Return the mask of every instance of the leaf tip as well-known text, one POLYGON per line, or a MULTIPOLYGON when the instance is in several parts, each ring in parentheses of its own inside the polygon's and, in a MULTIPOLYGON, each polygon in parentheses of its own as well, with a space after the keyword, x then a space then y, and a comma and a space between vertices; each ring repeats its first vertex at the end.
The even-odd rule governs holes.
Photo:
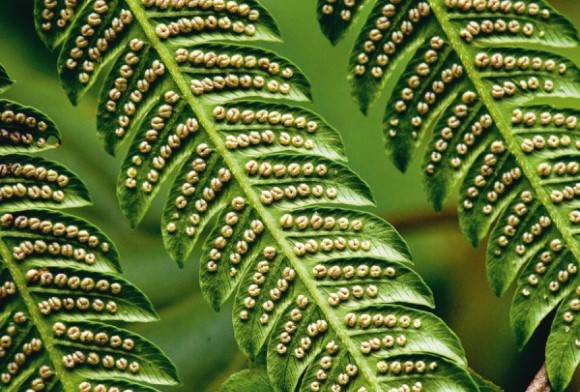
POLYGON ((151 322, 157 322, 161 321, 161 318, 159 314, 156 310, 153 310, 151 314, 151 322))
POLYGON ((488 272, 488 281, 492 290, 492 291, 496 297, 502 297, 505 293, 507 289, 507 288, 503 283, 501 280, 495 278, 495 274, 490 273, 489 269, 488 272))
POLYGON ((330 34, 325 34, 325 35, 332 46, 336 47, 340 41, 341 37, 339 34, 332 34, 328 33, 330 34))
POLYGON ((174 259, 174 260, 176 263, 179 269, 183 269, 185 266, 185 264, 183 260, 181 259, 174 259))
POLYGON ((169 248, 167 244, 165 246, 171 258, 177 265, 179 269, 183 269, 185 266, 185 258, 182 252, 179 251, 172 248, 169 248))
POLYGON ((408 168, 409 162, 408 160, 403 158, 397 154, 393 154, 392 158, 394 166, 402 173, 405 173, 408 168))
POLYGON ((210 300, 210 305, 212 308, 214 312, 220 312, 221 310, 221 303, 218 301, 212 300, 211 302, 210 300))
POLYGON ((69 101, 73 106, 77 106, 79 101, 79 95, 77 90, 65 84, 64 85, 64 80, 63 83, 66 93, 67 97, 69 101))
POLYGON ((442 211, 443 207, 443 202, 440 196, 434 192, 428 191, 429 198, 432 206, 435 211, 440 213, 442 211))
MULTIPOLYGON (((475 248, 479 246, 480 240, 477 228, 470 222, 467 222, 463 219, 460 219, 460 228, 461 230, 467 238, 471 245, 475 248)), ((463 211, 459 210, 459 214, 460 218, 462 217, 462 212, 463 211)))
POLYGON ((111 143, 109 143, 105 142, 104 144, 106 153, 113 157, 117 156, 116 155, 116 151, 115 146, 111 143))
POLYGON ((222 305, 224 300, 208 283, 204 278, 203 272, 200 269, 200 274, 199 276, 201 291, 204 298, 214 311, 217 312, 221 311, 222 305))
POLYGON ((531 337, 534 330, 530 330, 525 319, 523 319, 520 317, 515 317, 514 312, 514 307, 512 306, 510 314, 510 321, 512 328, 515 341, 518 351, 522 351, 531 337))
POLYGON ((122 196, 121 194, 118 194, 118 197, 122 213, 127 218, 129 225, 131 229, 136 229, 139 225, 142 219, 142 216, 138 214, 138 213, 131 209, 131 205, 128 205, 126 200, 122 196))
POLYGON ((129 220, 129 224, 130 228, 134 230, 135 229, 138 227, 139 222, 135 219, 131 217, 129 217, 128 220, 129 220))
POLYGON ((361 93, 357 93, 357 99, 359 107, 359 109, 364 116, 368 116, 369 112, 369 103, 365 96, 360 94, 361 93))

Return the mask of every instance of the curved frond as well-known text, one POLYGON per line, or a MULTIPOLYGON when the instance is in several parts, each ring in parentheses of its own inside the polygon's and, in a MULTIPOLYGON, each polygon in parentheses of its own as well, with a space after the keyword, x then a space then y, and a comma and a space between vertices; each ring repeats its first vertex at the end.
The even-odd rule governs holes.
POLYGON ((563 389, 570 383, 580 362, 580 356, 577 349, 580 338, 580 328, 578 320, 575 316, 579 310, 580 294, 580 288, 578 285, 562 302, 557 312, 547 344, 547 355, 551 356, 558 357, 559 361, 548 362, 547 367, 547 371, 554 388, 563 389))
MULTIPOLYGON (((561 54, 565 48, 578 48, 577 32, 571 24, 545 1, 521 1, 391 0, 371 2, 374 6, 355 43, 349 67, 355 97, 365 112, 389 78, 397 77, 393 94, 386 107, 383 125, 387 148, 396 166, 404 171, 420 144, 428 144, 423 166, 427 193, 438 210, 455 187, 459 186, 461 228, 475 245, 489 234, 487 257, 488 278, 494 291, 501 296, 516 280, 517 288, 510 314, 518 345, 524 345, 544 318, 556 309, 568 306, 564 299, 573 293, 580 281, 577 273, 580 250, 579 168, 578 151, 580 147, 578 120, 580 112, 580 78, 577 66, 561 54), (400 75, 388 72, 399 62, 404 69, 400 75)), ((550 377, 556 390, 564 390, 579 362, 580 350, 577 340, 550 335, 546 358, 550 377), (560 354, 566 353, 566 366, 561 366, 560 354)), ((330 38, 340 36, 362 2, 349 2, 352 12, 344 13, 334 1, 320 0, 319 7, 323 32, 330 38)), ((553 335, 562 330, 561 308, 554 322, 553 335)), ((577 310, 567 311, 573 320, 577 310)))
POLYGON ((43 114, 35 110, 7 100, 0 100, 1 139, 0 144, 0 390, 9 392, 39 390, 59 392, 127 390, 149 392, 156 390, 143 384, 168 385, 177 384, 176 370, 168 359, 152 342, 109 322, 149 322, 158 319, 151 303, 140 290, 121 277, 118 252, 107 236, 98 228, 82 219, 54 210, 81 206, 89 203, 88 193, 83 183, 70 171, 57 163, 25 154, 49 147, 48 140, 59 140, 59 132, 54 123, 43 114))
MULTIPOLYGON (((414 270, 406 243, 389 224, 375 216, 355 209, 374 205, 367 185, 348 166, 339 134, 317 114, 296 105, 310 99, 309 82, 298 67, 274 52, 249 45, 261 41, 278 41, 278 31, 270 14, 256 1, 100 1, 89 2, 60 33, 52 33, 52 24, 41 32, 47 42, 58 42, 60 76, 73 102, 88 89, 108 63, 112 64, 104 82, 98 113, 98 126, 107 150, 113 154, 126 141, 128 147, 117 187, 121 208, 134 225, 141 220, 164 183, 171 183, 162 218, 162 231, 166 247, 174 259, 183 264, 201 239, 201 288, 208 301, 218 310, 229 297, 235 296, 233 320, 240 347, 252 358, 267 356, 269 378, 278 391, 329 388, 362 392, 398 388, 468 391, 479 390, 467 369, 463 351, 456 337, 441 320, 415 306, 433 307, 431 292, 414 270)), ((36 15, 43 15, 41 3, 36 15)))
POLYGON ((2 116, 0 119, 0 152, 4 154, 22 152, 36 152, 51 148, 57 147, 60 143, 60 136, 55 124, 43 114, 33 108, 28 107, 6 100, 0 100, 0 105, 3 109, 2 116))

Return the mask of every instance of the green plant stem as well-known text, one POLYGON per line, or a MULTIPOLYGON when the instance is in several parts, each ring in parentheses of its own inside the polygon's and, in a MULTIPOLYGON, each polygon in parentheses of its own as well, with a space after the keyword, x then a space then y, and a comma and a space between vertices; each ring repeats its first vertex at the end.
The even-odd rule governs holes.
POLYGON ((420 209, 410 213, 392 215, 384 214, 382 216, 383 218, 394 226, 399 232, 412 232, 432 229, 432 228, 447 224, 455 224, 458 218, 457 211, 455 208, 447 208, 441 211, 434 211, 431 209, 420 209))

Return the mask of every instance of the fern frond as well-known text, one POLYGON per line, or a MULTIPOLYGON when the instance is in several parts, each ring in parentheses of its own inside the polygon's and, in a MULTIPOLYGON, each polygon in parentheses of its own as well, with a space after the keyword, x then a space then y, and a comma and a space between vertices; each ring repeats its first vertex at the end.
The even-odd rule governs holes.
MULTIPOLYGON (((559 307, 547 350, 548 373, 555 389, 564 390, 580 361, 580 326, 574 317, 578 311, 580 210, 578 200, 580 194, 578 150, 580 146, 578 123, 580 91, 579 70, 572 61, 562 56, 563 48, 578 48, 578 40, 575 28, 545 1, 445 0, 376 1, 355 43, 349 67, 355 97, 365 112, 388 80, 396 76, 396 85, 385 111, 383 126, 387 147, 397 167, 404 171, 421 143, 428 144, 423 167, 427 193, 438 210, 455 186, 460 185, 459 215, 462 229, 475 245, 489 233, 487 256, 488 277, 494 291, 501 296, 516 279, 517 287, 511 312, 511 318, 518 344, 523 347, 543 318, 559 307), (404 69, 400 75, 389 72, 397 64, 404 69)), ((319 0, 319 19, 327 36, 333 41, 345 31, 361 2, 339 2, 319 0)))
MULTIPOLYGON (((26 154, 53 146, 48 139, 59 140, 59 132, 54 123, 37 110, 6 100, 0 100, 0 390, 9 392, 24 391, 130 391, 152 392, 156 390, 142 384, 169 385, 178 383, 175 368, 156 345, 129 331, 115 326, 109 322, 150 322, 157 318, 151 303, 140 290, 121 277, 117 250, 106 235, 98 228, 82 219, 54 210, 81 206, 90 203, 87 189, 75 175, 59 164, 26 154)), ((0 78, 10 84, 6 73, 0 65, 0 78)))
MULTIPOLYGON (((104 85, 99 106, 98 125, 108 151, 114 153, 125 140, 130 144, 117 185, 121 208, 133 224, 140 222, 163 183, 173 180, 162 216, 162 230, 166 247, 175 260, 182 264, 203 236, 201 279, 202 292, 217 310, 235 292, 234 316, 235 334, 242 349, 252 358, 268 357, 268 372, 275 389, 284 391, 329 389, 358 391, 407 390, 471 391, 479 390, 466 367, 465 355, 457 338, 440 319, 411 305, 433 307, 432 293, 413 269, 407 245, 391 225, 376 217, 353 208, 374 205, 367 185, 348 168, 339 134, 318 115, 295 104, 310 99, 309 83, 298 67, 273 52, 251 46, 247 42, 278 41, 278 31, 270 14, 256 1, 105 1, 78 2, 77 16, 62 28, 56 19, 47 18, 37 21, 47 42, 60 44, 59 68, 62 81, 73 102, 87 90, 108 62, 113 64, 104 85)), ((49 15, 58 15, 65 5, 58 3, 49 15)), ((45 15, 43 2, 38 3, 37 15, 45 15)))

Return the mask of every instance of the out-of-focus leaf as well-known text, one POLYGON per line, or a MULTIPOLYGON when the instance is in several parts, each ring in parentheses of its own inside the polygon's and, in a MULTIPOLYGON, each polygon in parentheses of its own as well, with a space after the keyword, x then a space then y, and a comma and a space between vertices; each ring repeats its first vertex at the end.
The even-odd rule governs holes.
POLYGON ((90 202, 87 189, 78 177, 63 166, 45 159, 24 154, 42 149, 41 139, 47 135, 58 137, 59 132, 53 122, 37 110, 6 100, 0 100, 0 119, 3 133, 0 139, 0 286, 0 329, 2 336, 0 367, 8 370, 1 375, 2 390, 8 392, 27 390, 47 390, 65 392, 130 388, 135 391, 152 392, 156 390, 141 384, 174 385, 178 382, 175 367, 160 349, 142 337, 109 322, 146 322, 156 320, 156 313, 144 294, 121 276, 117 249, 100 229, 84 220, 53 210, 82 206, 90 202), (5 150, 20 154, 4 154, 5 150))

